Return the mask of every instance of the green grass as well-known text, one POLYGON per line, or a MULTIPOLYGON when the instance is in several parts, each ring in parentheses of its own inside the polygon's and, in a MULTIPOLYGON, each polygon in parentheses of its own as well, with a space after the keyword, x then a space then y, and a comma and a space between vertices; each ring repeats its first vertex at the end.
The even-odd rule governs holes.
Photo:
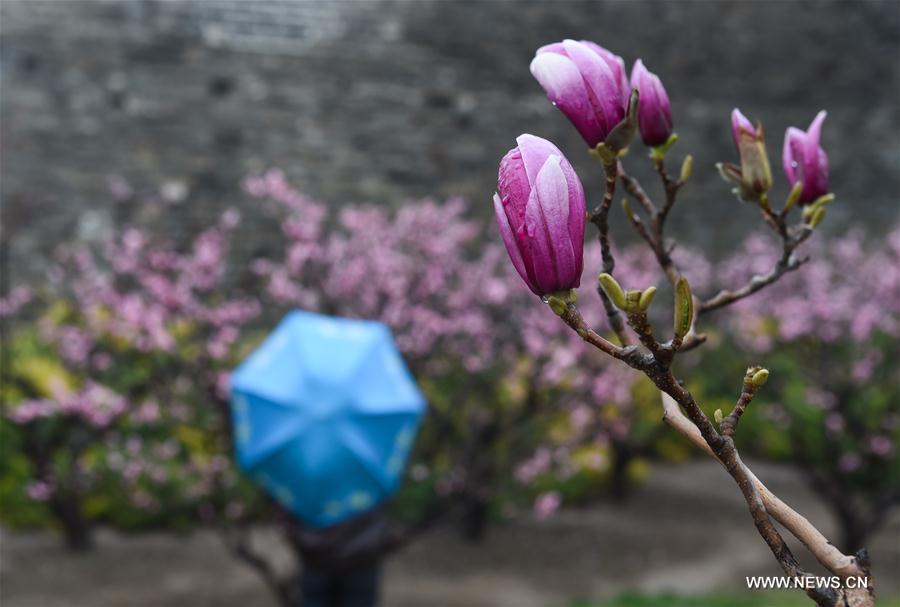
POLYGON ((731 595, 712 595, 696 597, 669 595, 658 595, 648 596, 631 593, 624 594, 605 602, 578 601, 572 602, 571 607, 808 607, 812 604, 804 594, 794 591, 782 592, 759 592, 731 595))

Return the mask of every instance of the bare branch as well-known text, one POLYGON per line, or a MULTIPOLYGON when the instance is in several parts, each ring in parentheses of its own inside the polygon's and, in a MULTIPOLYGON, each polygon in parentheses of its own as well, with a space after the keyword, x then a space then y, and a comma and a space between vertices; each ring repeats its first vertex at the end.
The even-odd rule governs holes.
MULTIPOLYGON (((755 485, 762 499, 767 512, 805 546, 821 565, 831 572, 844 578, 866 574, 853 557, 843 554, 807 519, 798 513, 769 490, 747 466, 742 463, 749 477, 755 485)), ((698 428, 681 412, 676 401, 669 394, 661 393, 662 402, 664 411, 663 420, 709 456, 721 462, 704 439, 698 428)))
POLYGON ((753 399, 759 387, 753 384, 753 380, 754 374, 762 370, 760 367, 750 367, 745 375, 742 387, 742 391, 737 402, 731 413, 723 419, 719 426, 723 434, 727 436, 733 437, 735 433, 738 422, 747 407, 753 399))
POLYGON ((294 587, 294 576, 284 577, 280 576, 272 564, 264 557, 252 549, 249 537, 250 530, 244 526, 220 529, 220 536, 223 542, 231 553, 246 563, 256 571, 282 606, 289 607, 297 604, 297 591, 294 587))
MULTIPOLYGON (((589 215, 589 219, 597 228, 601 251, 603 272, 612 274, 615 267, 615 260, 611 248, 609 233, 608 215, 614 198, 617 174, 617 167, 615 163, 611 165, 604 165, 606 176, 606 186, 603 200, 589 215)), ((626 346, 632 345, 633 341, 625 327, 621 314, 598 284, 597 290, 601 299, 612 329, 616 335, 621 345, 626 346)))
POLYGON ((795 249, 812 234, 812 228, 805 225, 799 236, 786 240, 782 255, 770 272, 763 275, 755 275, 742 287, 733 291, 723 290, 710 299, 701 303, 697 313, 701 314, 730 305, 774 283, 784 275, 798 268, 808 261, 808 257, 799 258, 794 255, 795 249))

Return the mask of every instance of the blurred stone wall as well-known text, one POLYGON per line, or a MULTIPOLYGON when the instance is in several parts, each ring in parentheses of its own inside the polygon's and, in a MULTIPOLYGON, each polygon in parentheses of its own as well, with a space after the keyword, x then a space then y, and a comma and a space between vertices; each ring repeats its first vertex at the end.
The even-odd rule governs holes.
MULTIPOLYGON (((823 139, 831 157, 834 188, 840 198, 825 225, 836 232, 859 220, 879 230, 897 220, 900 197, 898 111, 900 9, 897 1, 482 2, 412 1, 251 2, 242 0, 158 1, 3 0, 0 10, 2 121, 2 220, 9 262, 16 272, 37 273, 56 244, 74 238, 92 238, 114 225, 140 222, 178 235, 189 234, 230 205, 239 206, 255 228, 242 243, 249 257, 271 244, 270 229, 239 187, 243 175, 276 165, 285 169, 300 189, 333 205, 364 201, 396 206, 413 197, 463 195, 488 220, 498 160, 522 131, 554 139, 574 162, 591 196, 598 197, 602 179, 574 130, 548 102, 527 69, 536 46, 565 37, 593 39, 623 55, 629 63, 640 56, 663 80, 672 99, 679 141, 674 156, 695 153, 695 182, 684 193, 674 232, 719 250, 756 224, 754 211, 738 204, 715 174, 713 162, 733 157, 727 116, 734 105, 765 124, 780 194, 785 190, 780 168, 781 137, 788 124, 805 128, 819 108, 829 109, 823 139), (110 180, 126 180, 137 195, 117 202, 109 190, 110 180)), ((636 145, 632 164, 644 166, 642 149, 636 145)), ((615 225, 630 236, 630 230, 616 213, 615 225)))

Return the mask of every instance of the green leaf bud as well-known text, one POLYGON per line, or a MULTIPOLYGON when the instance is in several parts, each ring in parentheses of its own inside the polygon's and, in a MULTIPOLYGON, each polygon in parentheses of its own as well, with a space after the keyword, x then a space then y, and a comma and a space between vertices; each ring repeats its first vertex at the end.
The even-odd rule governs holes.
POLYGON ((689 284, 685 278, 681 277, 676 284, 675 289, 674 333, 681 340, 688 333, 691 327, 693 319, 693 302, 692 295, 689 284))
POLYGON ((616 307, 622 310, 626 310, 627 306, 624 292, 618 282, 608 273, 602 273, 598 278, 601 287, 606 294, 616 307))
POLYGON ((654 297, 657 290, 655 286, 651 286, 644 290, 641 294, 639 299, 638 306, 641 311, 646 311, 652 303, 654 297))

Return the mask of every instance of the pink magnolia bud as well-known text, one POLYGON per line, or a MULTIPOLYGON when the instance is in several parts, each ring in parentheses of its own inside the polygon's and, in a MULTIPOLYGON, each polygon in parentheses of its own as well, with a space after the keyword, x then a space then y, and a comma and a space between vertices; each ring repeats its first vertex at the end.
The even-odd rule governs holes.
POLYGON ((742 197, 746 200, 753 200, 768 192, 772 185, 772 176, 762 128, 759 124, 755 128, 749 121, 736 107, 732 112, 731 121, 733 137, 741 160, 740 173, 740 188, 742 197))
POLYGON ((753 124, 741 113, 739 109, 734 108, 731 117, 731 124, 734 143, 739 153, 741 148, 741 138, 740 134, 742 130, 750 135, 751 137, 756 138, 757 134, 753 124))
POLYGON ((802 188, 798 204, 805 204, 813 201, 829 192, 829 169, 827 156, 820 144, 821 126, 827 114, 824 110, 818 113, 806 132, 791 126, 786 131, 783 150, 783 167, 788 180, 792 186, 798 182, 802 182, 802 188))
POLYGON ((624 118, 629 91, 624 65, 621 59, 594 43, 567 40, 539 48, 530 67, 531 72, 545 90, 549 99, 567 116, 591 148, 604 141, 611 130, 624 118))
POLYGON ((585 225, 585 195, 581 184, 574 170, 558 148, 548 141, 532 135, 524 134, 517 138, 517 146, 508 152, 500 162, 498 181, 498 193, 494 195, 494 207, 502 238, 515 268, 532 291, 540 296, 575 288, 579 285, 583 267, 583 244, 585 225))
POLYGON ((648 146, 654 147, 664 144, 672 134, 673 125, 670 102, 667 94, 658 76, 647 70, 640 58, 634 64, 631 76, 631 87, 639 90, 638 119, 639 128, 643 142, 648 146))

